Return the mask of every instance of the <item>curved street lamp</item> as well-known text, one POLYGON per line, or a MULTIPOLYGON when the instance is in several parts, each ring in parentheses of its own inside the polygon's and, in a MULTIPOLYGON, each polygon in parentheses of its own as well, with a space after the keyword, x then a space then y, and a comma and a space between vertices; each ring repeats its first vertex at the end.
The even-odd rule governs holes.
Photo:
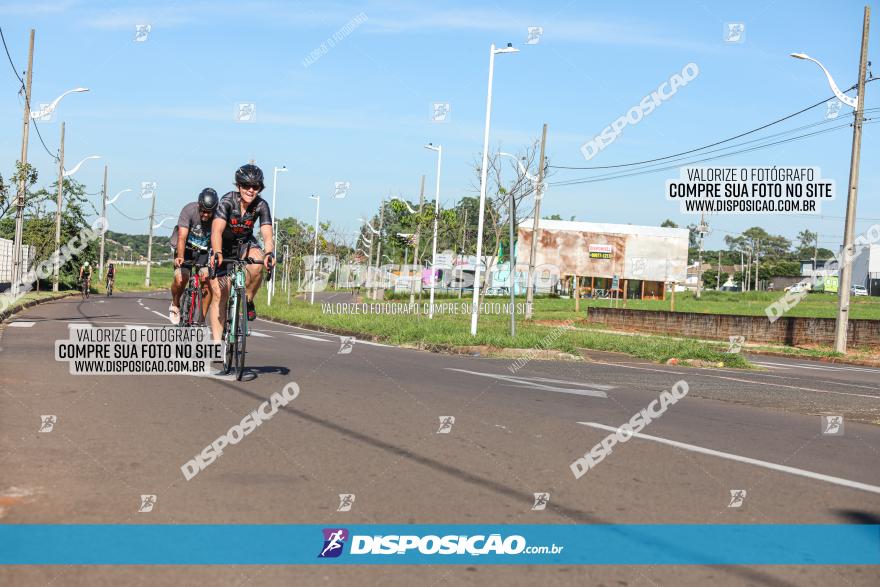
POLYGON ((157 229, 163 226, 166 222, 175 220, 175 217, 166 217, 166 218, 157 223, 153 224, 152 229, 157 229))
POLYGON ((90 89, 81 87, 68 90, 59 96, 49 104, 37 111, 31 111, 30 116, 34 119, 42 119, 51 116, 60 101, 67 95, 73 93, 88 92, 90 89))
POLYGON ((123 193, 134 191, 131 189, 124 189, 117 193, 112 199, 107 202, 108 206, 110 204, 114 204, 119 198, 123 193))
POLYGON ((75 174, 86 161, 94 159, 100 159, 102 156, 93 155, 84 158, 71 169, 69 170, 65 170, 62 177, 69 177, 75 174))
POLYGON ((865 6, 864 10, 857 92, 855 98, 848 97, 840 91, 827 69, 817 60, 804 53, 791 53, 792 57, 816 63, 825 73, 832 90, 839 100, 854 109, 854 117, 850 172, 848 184, 843 245, 843 262, 839 264, 838 310, 836 320, 834 350, 839 353, 846 353, 847 337, 852 274, 853 247, 858 189, 862 127, 864 118, 864 100, 868 54, 868 39, 870 16, 870 6, 865 6))

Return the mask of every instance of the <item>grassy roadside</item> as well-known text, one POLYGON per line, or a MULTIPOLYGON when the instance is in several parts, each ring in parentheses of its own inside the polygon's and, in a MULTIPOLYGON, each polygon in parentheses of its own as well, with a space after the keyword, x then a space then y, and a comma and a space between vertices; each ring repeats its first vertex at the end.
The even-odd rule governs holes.
POLYGON ((518 316, 516 338, 509 335, 509 315, 497 313, 481 314, 477 337, 470 336, 470 314, 436 314, 432 321, 422 314, 337 314, 335 304, 331 311, 317 303, 313 306, 300 300, 291 300, 290 306, 280 299, 280 303, 268 308, 262 295, 257 300, 258 313, 263 317, 279 319, 339 333, 369 335, 394 344, 408 344, 437 349, 459 346, 486 346, 494 348, 551 349, 577 355, 580 348, 624 353, 644 359, 661 362, 676 358, 682 361, 699 360, 731 367, 748 368, 749 364, 741 355, 726 353, 727 343, 714 344, 693 340, 641 335, 627 336, 588 328, 583 318, 576 318, 570 308, 566 310, 558 304, 561 300, 536 300, 535 320, 527 323, 518 316))
POLYGON ((11 304, 0 313, 0 319, 5 319, 14 314, 17 310, 30 303, 37 301, 63 297, 78 292, 70 290, 64 290, 57 292, 50 291, 28 292, 11 304))
MULTIPOLYGON (((145 286, 146 266, 117 266, 114 291, 119 292, 135 292, 152 291, 170 288, 173 272, 171 265, 151 266, 151 287, 145 286)), ((96 273, 92 280, 92 290, 102 294, 106 293, 103 275, 99 280, 96 273)))

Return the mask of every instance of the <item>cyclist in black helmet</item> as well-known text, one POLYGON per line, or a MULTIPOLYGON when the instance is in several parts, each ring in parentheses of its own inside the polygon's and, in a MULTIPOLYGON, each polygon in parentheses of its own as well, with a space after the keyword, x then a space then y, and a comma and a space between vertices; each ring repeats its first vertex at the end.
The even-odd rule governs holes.
MULTIPOLYGON (((190 277, 190 268, 195 264, 203 267, 207 264, 213 215, 220 201, 217 192, 211 188, 205 188, 200 193, 197 201, 187 204, 181 211, 178 222, 172 232, 170 240, 175 258, 175 270, 171 288, 172 294, 172 302, 169 308, 169 319, 176 325, 180 319, 180 297, 190 277)), ((207 308, 210 298, 210 291, 205 291, 208 297, 204 299, 203 308, 207 308)), ((207 277, 206 267, 202 276, 207 277)))
MULTIPOLYGON (((224 306, 229 292, 229 286, 226 274, 228 266, 222 264, 223 258, 250 257, 257 261, 261 261, 267 270, 275 266, 272 220, 269 204, 258 195, 264 189, 263 172, 257 165, 247 164, 238 168, 235 174, 236 191, 230 191, 222 197, 215 213, 211 233, 212 262, 215 268, 217 279, 212 280, 213 295, 209 315, 213 330, 215 323, 222 328, 220 308, 224 306), (258 228, 263 242, 262 248, 254 235, 254 228, 258 228)), ((246 288, 248 319, 253 321, 256 317, 253 300, 262 283, 262 269, 257 265, 248 265, 246 288)))

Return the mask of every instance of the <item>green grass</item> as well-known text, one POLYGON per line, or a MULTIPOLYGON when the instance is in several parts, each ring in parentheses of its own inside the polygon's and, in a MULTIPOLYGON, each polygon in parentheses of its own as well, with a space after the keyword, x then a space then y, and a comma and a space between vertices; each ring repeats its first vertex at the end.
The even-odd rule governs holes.
POLYGON ((339 333, 366 334, 394 344, 417 344, 425 348, 447 348, 453 346, 487 346, 499 348, 553 349, 577 355, 579 348, 619 352, 662 363, 671 358, 687 360, 699 359, 732 367, 748 367, 749 363, 741 355, 724 353, 727 343, 708 344, 700 341, 653 336, 614 334, 591 328, 581 317, 571 324, 577 329, 560 329, 561 322, 575 318, 572 300, 540 299, 536 301, 535 321, 526 323, 519 315, 517 322, 517 336, 512 338, 509 333, 509 314, 481 314, 477 337, 470 335, 470 314, 451 315, 435 313, 434 319, 429 321, 426 315, 350 314, 323 313, 320 303, 312 306, 301 300, 292 300, 288 306, 283 298, 278 298, 278 303, 269 308, 265 304, 265 295, 257 298, 258 312, 263 316, 326 329, 339 333))
MULTIPOLYGON (((173 274, 173 268, 169 265, 151 266, 151 286, 146 288, 145 283, 146 266, 117 266, 114 289, 115 292, 133 292, 169 289, 173 274)), ((98 279, 96 274, 92 280, 92 290, 101 293, 105 293, 105 284, 103 278, 98 279)))
POLYGON ((77 293, 69 290, 63 290, 57 293, 50 290, 48 291, 39 291, 41 292, 32 291, 25 294, 9 306, 8 310, 14 311, 15 309, 20 307, 25 304, 34 300, 41 300, 72 293, 77 293))

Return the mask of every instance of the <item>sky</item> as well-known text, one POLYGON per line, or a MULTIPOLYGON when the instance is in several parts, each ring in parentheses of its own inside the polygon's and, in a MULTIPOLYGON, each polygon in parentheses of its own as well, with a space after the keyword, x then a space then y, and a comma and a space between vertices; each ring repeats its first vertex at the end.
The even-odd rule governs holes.
MULTIPOLYGON (((832 96, 826 80, 817 66, 788 56, 803 51, 823 61, 843 89, 856 83, 864 3, 848 1, 661 2, 320 2, 225 2, 106 2, 7 0, 0 5, 0 25, 19 73, 26 68, 29 29, 36 29, 32 104, 49 102, 68 89, 87 86, 90 92, 69 95, 59 104, 54 121, 39 123, 41 135, 53 155, 59 146, 60 120, 66 123, 65 159, 68 169, 85 156, 101 155, 102 161, 87 161, 76 175, 99 206, 104 163, 109 166, 109 196, 128 188, 108 214, 111 230, 146 234, 150 202, 139 197, 141 181, 157 182, 157 220, 175 215, 206 186, 228 192, 236 167, 253 159, 267 174, 265 197, 272 201, 273 168, 286 165, 288 172, 278 174, 276 214, 314 222, 314 193, 322 196, 320 217, 354 234, 360 217, 374 214, 382 198, 391 195, 417 200, 421 174, 426 175, 426 197, 434 197, 436 154, 423 148, 426 143, 442 144, 441 204, 478 194, 474 169, 483 145, 490 44, 514 44, 519 53, 496 55, 490 147, 518 153, 540 138, 542 124, 549 124, 547 152, 551 166, 615 165, 666 156, 725 139, 795 112, 832 96), (690 62, 698 65, 699 75, 588 162, 579 148, 690 62), (744 23, 742 42, 725 42, 726 23, 744 23), (239 103, 255 104, 254 122, 239 122, 235 117, 239 103), (346 199, 331 200, 335 181, 352 182, 346 199), (447 121, 432 121, 433 103, 449 103, 447 121), (544 29, 537 44, 526 44, 529 26, 544 29), (136 25, 151 25, 146 40, 135 42, 136 25)), ((822 216, 710 216, 706 248, 722 247, 724 238, 756 225, 793 239, 804 228, 820 232, 820 245, 834 249, 842 239, 853 130, 845 126, 833 132, 720 159, 712 165, 817 167, 837 184, 838 198, 823 205, 822 216)), ((657 226, 667 217, 682 225, 698 221, 665 198, 665 180, 679 177, 676 169, 593 183, 553 185, 597 173, 553 168, 541 213, 586 221, 657 226)), ((0 173, 8 178, 21 151, 22 102, 11 66, 0 63, 0 173)), ((880 221, 880 128, 866 123, 863 136, 856 234, 880 221)), ((28 159, 40 171, 40 186, 53 183, 57 167, 32 131, 28 159)), ((825 105, 743 140, 826 121, 825 105)), ((866 108, 880 107, 879 85, 867 84, 866 108)), ((824 129, 852 119, 845 105, 838 120, 809 130, 824 129)), ((169 234, 174 222, 166 222, 156 233, 169 234)), ((874 31, 869 48, 876 48, 880 31, 874 31)))

